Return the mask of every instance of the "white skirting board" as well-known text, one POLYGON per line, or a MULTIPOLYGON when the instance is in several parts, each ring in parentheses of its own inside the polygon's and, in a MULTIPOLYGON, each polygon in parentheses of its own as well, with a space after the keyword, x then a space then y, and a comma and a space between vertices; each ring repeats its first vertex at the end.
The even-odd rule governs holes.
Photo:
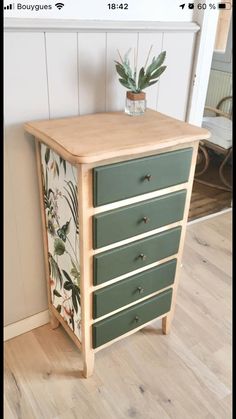
POLYGON ((195 219, 191 221, 188 221, 187 225, 189 225, 199 222, 204 221, 211 218, 215 217, 219 215, 221 215, 225 213, 233 211, 232 210, 232 208, 227 208, 227 209, 219 211, 219 212, 211 214, 195 219))
MULTIPOLYGON (((50 311, 46 310, 44 311, 36 314, 32 316, 9 325, 4 327, 4 341, 6 341, 20 335, 30 331, 36 328, 46 324, 49 322, 49 312, 50 311)), ((206 220, 230 211, 232 211, 232 208, 229 208, 222 211, 202 217, 192 221, 188 222, 188 225, 206 220)))
POLYGON ((49 312, 50 311, 46 310, 29 317, 28 317, 17 322, 11 324, 4 327, 4 341, 6 341, 20 335, 30 331, 36 328, 46 324, 49 322, 49 312))

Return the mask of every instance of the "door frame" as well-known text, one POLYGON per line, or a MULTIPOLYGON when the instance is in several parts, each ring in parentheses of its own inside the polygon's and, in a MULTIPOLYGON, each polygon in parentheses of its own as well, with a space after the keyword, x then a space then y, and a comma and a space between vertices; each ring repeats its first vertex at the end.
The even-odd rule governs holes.
MULTIPOLYGON (((192 78, 190 86, 188 105, 187 108, 186 121, 197 126, 201 126, 204 110, 210 73, 213 55, 218 22, 219 10, 213 10, 208 7, 205 10, 199 10, 196 6, 194 10, 193 21, 195 22, 200 26, 200 30, 196 35, 195 51, 192 70, 192 78)), ((208 6, 208 0, 201 3, 207 3, 208 6)))

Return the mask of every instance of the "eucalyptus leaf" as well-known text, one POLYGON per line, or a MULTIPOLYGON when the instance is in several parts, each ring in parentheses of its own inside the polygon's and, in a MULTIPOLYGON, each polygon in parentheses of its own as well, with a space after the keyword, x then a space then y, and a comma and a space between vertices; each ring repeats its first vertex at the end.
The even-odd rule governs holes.
POLYGON ((65 181, 67 185, 67 187, 64 187, 65 191, 66 191, 67 195, 63 195, 67 202, 73 217, 74 222, 76 227, 76 232, 78 235, 79 231, 78 214, 78 201, 77 196, 78 192, 77 189, 77 185, 74 185, 71 181, 67 182, 65 181))
POLYGON ((70 229, 70 219, 69 221, 65 223, 62 227, 57 230, 57 233, 61 240, 62 239, 65 243, 66 241, 66 237, 69 233, 70 229))
POLYGON ((73 306, 77 314, 78 310, 78 306, 76 294, 72 288, 72 300, 73 306))
POLYGON ((63 285, 63 288, 68 291, 70 291, 72 289, 73 285, 71 282, 67 281, 65 281, 63 285))
POLYGON ((57 237, 54 241, 54 252, 55 254, 60 256, 64 254, 65 250, 65 246, 62 240, 58 238, 57 237))
POLYGON ((119 78, 120 83, 125 87, 129 89, 130 87, 127 81, 124 79, 119 78))
POLYGON ((80 279, 80 273, 77 269, 76 267, 73 267, 70 272, 72 276, 78 280, 80 279))
POLYGON ((75 325, 73 316, 71 316, 71 322, 73 331, 73 333, 75 329, 75 325))
POLYGON ((160 53, 156 59, 154 56, 152 63, 148 66, 146 70, 146 74, 151 74, 151 73, 162 65, 165 59, 166 55, 166 51, 164 51, 160 53))
POLYGON ((132 49, 133 48, 129 48, 129 50, 125 53, 124 57, 124 61, 125 63, 128 62, 128 57, 132 49))
POLYGON ((55 279, 58 284, 58 280, 60 284, 60 287, 62 287, 62 283, 63 281, 61 272, 59 267, 56 261, 50 253, 48 255, 50 275, 55 279))
POLYGON ((60 166, 62 162, 63 165, 65 175, 66 173, 66 162, 60 155, 60 166))
POLYGON ((56 308, 56 309, 60 314, 61 312, 61 308, 62 308, 61 304, 58 304, 56 308))
POLYGON ((66 162, 63 158, 63 162, 64 172, 66 175, 66 162))
POLYGON ((54 295, 58 297, 62 297, 60 293, 55 289, 54 288, 53 293, 54 295))
POLYGON ((139 72, 138 83, 138 87, 141 91, 140 86, 144 77, 145 71, 144 72, 144 67, 141 67, 140 71, 139 72))
POLYGON ((48 164, 50 157, 50 148, 47 147, 45 153, 45 160, 46 166, 48 164))
POLYGON ((59 178, 59 167, 57 162, 55 162, 56 172, 59 178))
POLYGON ((154 81, 149 82, 147 86, 148 87, 152 85, 153 85, 158 82, 158 80, 154 80, 154 81))
POLYGON ((166 67, 167 66, 162 66, 154 72, 150 77, 149 79, 151 80, 157 78, 165 71, 166 67))
POLYGON ((73 282, 70 277, 68 273, 64 270, 62 268, 62 271, 68 282, 69 281, 72 285, 73 283, 73 282))
POLYGON ((147 75, 144 75, 143 78, 142 78, 139 86, 140 90, 142 90, 146 88, 148 84, 148 79, 147 75))
POLYGON ((132 71, 130 67, 129 63, 125 63, 124 62, 123 67, 125 70, 126 74, 130 77, 132 77, 132 71))
POLYGON ((157 57, 154 56, 150 64, 145 71, 146 65, 139 70, 138 76, 138 80, 136 80, 137 70, 135 67, 133 75, 132 71, 128 57, 131 49, 129 49, 121 63, 115 60, 116 66, 116 70, 119 76, 120 76, 119 81, 124 87, 130 90, 135 93, 141 92, 144 89, 154 84, 158 81, 158 77, 166 70, 166 66, 162 66, 166 56, 166 51, 161 52, 157 57))
POLYGON ((119 75, 123 78, 125 79, 126 77, 126 73, 123 67, 119 65, 116 65, 116 70, 119 75))

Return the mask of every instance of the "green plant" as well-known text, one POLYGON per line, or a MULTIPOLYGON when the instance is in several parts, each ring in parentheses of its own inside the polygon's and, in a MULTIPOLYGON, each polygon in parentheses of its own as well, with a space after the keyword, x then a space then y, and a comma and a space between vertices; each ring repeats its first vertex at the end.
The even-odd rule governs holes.
POLYGON ((129 56, 131 49, 131 47, 126 54, 125 53, 123 60, 118 50, 118 52, 121 62, 115 61, 116 65, 115 65, 117 73, 120 77, 119 80, 122 85, 127 88, 134 93, 140 93, 144 89, 150 86, 155 84, 159 79, 160 75, 165 71, 166 67, 162 65, 164 62, 166 55, 166 51, 161 52, 157 57, 154 56, 149 66, 146 68, 149 58, 151 51, 152 47, 151 45, 147 58, 145 65, 141 67, 137 75, 137 58, 135 55, 135 49, 134 52, 134 67, 133 72, 129 60, 129 56))

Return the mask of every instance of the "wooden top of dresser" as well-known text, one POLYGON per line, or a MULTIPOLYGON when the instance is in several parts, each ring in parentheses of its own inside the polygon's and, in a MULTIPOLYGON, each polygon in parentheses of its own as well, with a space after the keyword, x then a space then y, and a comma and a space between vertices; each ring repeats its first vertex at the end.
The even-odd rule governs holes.
POLYGON ((145 153, 194 141, 206 139, 210 137, 209 131, 167 116, 158 112, 148 109, 142 116, 130 116, 122 112, 114 112, 100 113, 59 119, 35 121, 29 122, 24 125, 25 130, 49 146, 70 161, 81 163, 92 163, 116 157, 127 156, 140 153, 145 153))

